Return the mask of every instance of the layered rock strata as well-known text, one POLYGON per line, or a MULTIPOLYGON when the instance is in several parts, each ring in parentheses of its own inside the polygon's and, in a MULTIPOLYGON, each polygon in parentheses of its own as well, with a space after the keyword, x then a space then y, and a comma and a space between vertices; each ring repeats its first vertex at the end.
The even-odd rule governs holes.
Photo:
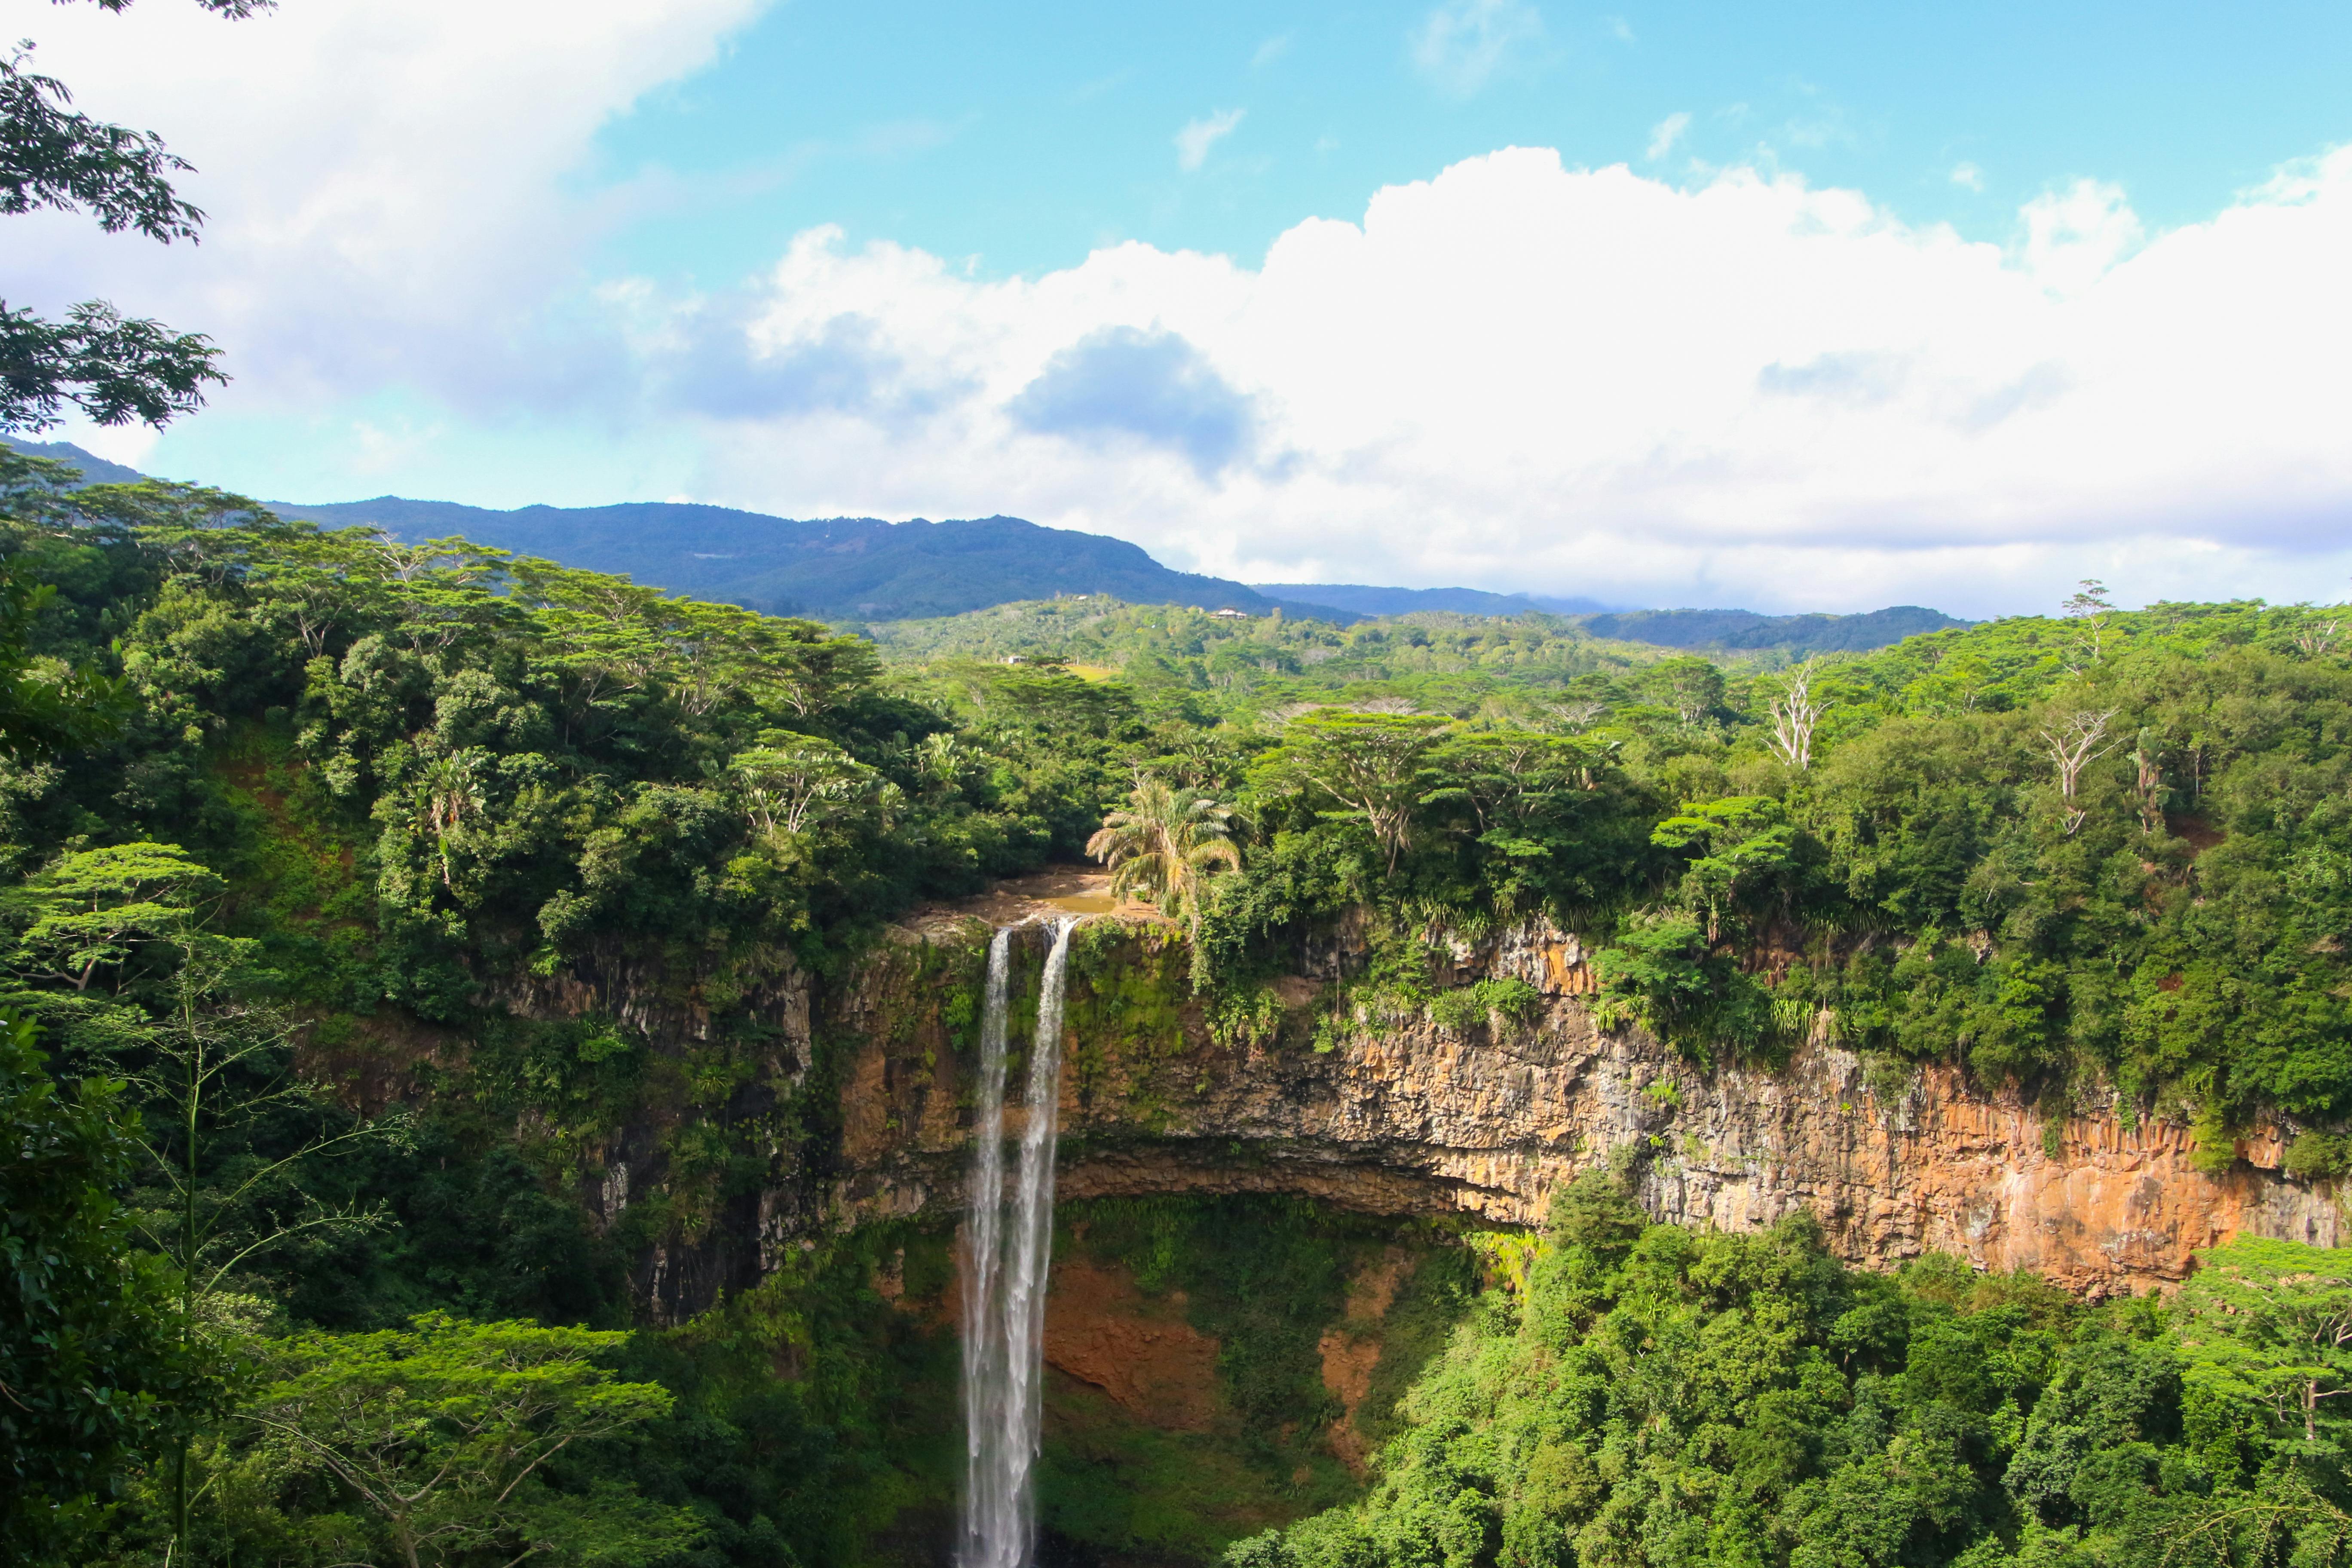
MULTIPOLYGON (((1512 974, 1542 993, 1534 1016, 1447 1029, 1421 1017, 1358 1020, 1313 1045, 1319 985, 1304 976, 1276 988, 1289 1006, 1285 1027, 1221 1044, 1181 987, 1181 951, 1146 926, 1130 926, 1091 1010, 1084 969, 1075 985, 1061 1106, 1066 1198, 1181 1192, 1292 1191, 1361 1210, 1460 1214, 1507 1226, 1538 1222, 1554 1188, 1583 1169, 1612 1163, 1633 1176, 1642 1202, 1658 1219, 1729 1229, 1757 1228, 1807 1208, 1845 1258, 1883 1267, 1934 1250, 1958 1253, 1986 1269, 2031 1268, 2088 1296, 2179 1280, 2198 1250, 2244 1232, 2333 1247, 2346 1228, 2332 1192, 2280 1174, 2276 1137, 2251 1140, 2226 1174, 2198 1172, 2186 1127, 2162 1121, 2131 1123, 2111 1109, 2081 1111, 2051 1127, 2038 1109, 1934 1067, 1895 1085, 1873 1084, 1855 1055, 1823 1042, 1800 1048, 1783 1070, 1696 1067, 1643 1032, 1599 1029, 1585 997, 1593 984, 1575 937, 1540 925, 1454 949, 1457 980, 1512 974), (1171 998, 1166 1016, 1135 1032, 1124 1028, 1118 1001, 1157 985, 1171 998)), ((966 1061, 937 1030, 892 1026, 887 988, 869 985, 843 999, 836 1022, 856 1044, 843 1079, 841 1166, 828 1205, 836 1226, 892 1215, 951 1214, 960 1204, 967 1146, 966 1061)), ((1337 960, 1310 951, 1302 968, 1330 969, 1337 960)))

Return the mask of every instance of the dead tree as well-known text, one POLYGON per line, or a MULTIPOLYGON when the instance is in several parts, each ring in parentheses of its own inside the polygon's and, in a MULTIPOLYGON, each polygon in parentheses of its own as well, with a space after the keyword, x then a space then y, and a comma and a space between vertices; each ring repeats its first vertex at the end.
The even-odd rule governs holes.
POLYGON ((2109 592, 2097 579, 2084 579, 2078 584, 2078 591, 2063 603, 2063 612, 2069 618, 2080 621, 2085 628, 2084 644, 2087 647, 2091 662, 2097 663, 2101 656, 2105 621, 2115 607, 2108 597, 2109 592))
POLYGON ((2087 814, 2075 803, 2081 773, 2092 762, 2112 751, 2120 740, 2101 745, 2116 710, 2101 711, 2077 710, 2039 732, 2058 772, 2066 832, 2070 837, 2078 829, 2087 814))
POLYGON ((1785 763, 1801 772, 1809 769, 1813 736, 1824 706, 1810 697, 1811 660, 1793 670, 1784 691, 1772 699, 1769 707, 1771 732, 1768 743, 1785 763))
POLYGON ((1546 710, 1553 719, 1571 731, 1580 731, 1606 710, 1606 704, 1597 700, 1585 700, 1551 704, 1546 710))

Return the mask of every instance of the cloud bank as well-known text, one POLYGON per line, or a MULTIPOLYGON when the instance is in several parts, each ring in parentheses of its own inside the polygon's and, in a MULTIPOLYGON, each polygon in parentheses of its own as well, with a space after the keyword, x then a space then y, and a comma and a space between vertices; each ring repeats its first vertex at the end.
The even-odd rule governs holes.
POLYGON ((1255 270, 1224 258, 1121 245, 1042 278, 974 281, 921 252, 812 230, 751 293, 741 329, 759 362, 784 366, 822 352, 862 354, 862 401, 778 413, 756 401, 709 422, 710 488, 724 497, 898 515, 1003 510, 1129 537, 1184 565, 1259 579, 1450 583, 1811 608, 1919 600, 1978 615, 2039 605, 2078 575, 2101 575, 2142 597, 2241 592, 2333 598, 2352 519, 2352 396, 2338 368, 2352 357, 2352 150, 2289 171, 2210 222, 2149 239, 2116 189, 2087 183, 2029 204, 2009 250, 1896 222, 1860 195, 1738 169, 1687 191, 1617 168, 1570 170, 1550 151, 1510 149, 1376 195, 1360 223, 1312 219, 1282 235, 1255 270))

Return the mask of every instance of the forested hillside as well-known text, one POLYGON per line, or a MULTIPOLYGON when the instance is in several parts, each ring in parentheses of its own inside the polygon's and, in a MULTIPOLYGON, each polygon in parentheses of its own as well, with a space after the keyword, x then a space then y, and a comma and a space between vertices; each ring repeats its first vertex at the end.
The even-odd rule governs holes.
POLYGON ((1394 696, 1407 690, 1434 706, 1465 710, 1482 701, 1531 721, 1567 678, 1605 669, 1628 670, 1655 662, 1672 650, 1708 647, 1725 665, 1780 667, 1821 651, 1868 651, 1924 629, 1962 626, 1933 612, 1896 610, 1857 616, 1764 617, 1739 612, 1649 612, 1570 617, 1525 611, 1427 609, 1342 621, 1286 606, 1255 615, 1126 603, 1108 595, 1073 595, 950 617, 868 624, 863 628, 893 661, 931 663, 967 657, 1062 664, 1118 676, 1140 687, 1178 683, 1214 691, 1222 710, 1251 711, 1349 693, 1394 696))
MULTIPOLYGON (((1418 1011, 1481 1017, 1516 999, 1445 990, 1447 936, 1545 912, 1594 946, 1603 1021, 1652 1031, 1693 1061, 1772 1062, 1806 1038, 1845 1043, 1887 1082, 1941 1061, 2060 1114, 2078 1103, 2186 1122, 2217 1170, 2247 1128, 2284 1121, 2297 1173, 2335 1174, 2352 1104, 2352 675, 2336 612, 2251 604, 2105 608, 1937 632, 1870 655, 1727 664, 1604 642, 1548 622, 1418 618, 1349 628, 1067 600, 872 641, 452 540, 410 544, 276 518, 250 500, 161 482, 68 489, 68 469, 0 453, 6 568, 0 939, 11 1140, 0 1436, 11 1446, 6 1545, 22 1562, 790 1563, 908 1561, 940 1485, 940 1349, 875 1295, 881 1268, 944 1269, 945 1238, 918 1226, 809 1236, 754 1289, 725 1280, 677 1327, 652 1327, 641 1281, 835 1144, 841 1089, 827 1047, 786 1069, 756 999, 787 971, 835 984, 910 904, 1084 852, 1107 820, 1130 887, 1181 922, 1202 1006, 1244 1028, 1310 936, 1360 921, 1369 955, 1319 997, 1318 1043, 1418 1011), (691 1047, 659 1051, 620 1009, 536 1016, 515 998, 628 970, 700 1020, 691 1047), (622 1125, 658 1127, 667 1177, 607 1227, 587 1205, 622 1125)), ((1475 1237, 1489 1279, 1355 1509, 1241 1549, 1262 1563, 2336 1563, 2345 1560, 2340 1260, 2304 1251, 2245 1260, 2204 1317, 2154 1301, 2084 1310, 2023 1281, 1968 1282, 1935 1263, 1892 1281, 1842 1271, 1801 1226, 1747 1239, 1649 1230, 1588 1185, 1541 1238, 1475 1237)), ((1281 1498, 1280 1456, 1315 1409, 1267 1414, 1250 1485, 1281 1498)), ((1266 1300, 1217 1308, 1243 1336, 1293 1289, 1269 1266, 1266 1300)))
POLYGON ((1741 610, 1637 610, 1580 616, 1578 624, 1592 636, 1684 648, 1707 648, 1729 651, 1780 649, 1797 654, 1869 651, 1922 634, 1953 628, 1966 624, 1935 610, 1907 605, 1856 615, 1764 616, 1741 610))

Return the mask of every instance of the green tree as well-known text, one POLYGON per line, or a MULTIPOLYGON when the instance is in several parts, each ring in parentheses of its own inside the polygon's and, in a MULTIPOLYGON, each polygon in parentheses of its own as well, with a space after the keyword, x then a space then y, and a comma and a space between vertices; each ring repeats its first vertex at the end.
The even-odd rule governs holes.
POLYGON ((1711 661, 1696 656, 1681 655, 1661 659, 1642 673, 1637 687, 1649 699, 1673 710, 1683 726, 1695 725, 1722 706, 1727 687, 1722 670, 1711 661))
POLYGON ((1683 883, 1684 898, 1706 914, 1706 940, 1711 943, 1719 939, 1723 915, 1742 898, 1777 880, 1785 887, 1797 861, 1797 831, 1781 804, 1769 797, 1738 796, 1707 802, 1685 802, 1679 813, 1657 824, 1651 834, 1653 844, 1691 854, 1683 883))
POLYGON ((2329 1402, 2352 1398, 2352 1249, 2330 1249, 2244 1236, 2200 1257, 2198 1271, 2181 1291, 2181 1342, 2194 1377, 2230 1397, 2260 1404, 2283 1424, 2299 1425, 2305 1443, 2343 1450, 2339 1436, 2352 1411, 2329 1402))
POLYGON ((1424 794, 1423 766, 1451 721, 1438 717, 1324 708, 1291 720, 1280 746, 1262 760, 1253 777, 1259 787, 1325 796, 1362 820, 1384 855, 1391 873, 1413 840, 1414 813, 1424 794))
POLYGON ((273 1346, 276 1377, 239 1414, 292 1470, 317 1467, 336 1478, 380 1522, 399 1562, 413 1568, 489 1552, 514 1563, 537 1555, 560 1563, 638 1563, 689 1546, 701 1527, 690 1510, 654 1506, 621 1486, 567 1492, 549 1484, 550 1463, 569 1450, 670 1414, 673 1397, 659 1384, 621 1382, 593 1359, 619 1349, 627 1334, 510 1322, 473 1323, 436 1312, 419 1315, 407 1329, 357 1335, 302 1334, 273 1346))
POLYGON ((1470 806, 1480 835, 1521 829, 1546 806, 1570 792, 1588 791, 1597 761, 1595 749, 1569 739, 1521 728, 1453 733, 1432 754, 1433 768, 1445 784, 1424 797, 1425 804, 1457 798, 1470 806))
POLYGON ((217 895, 226 885, 216 874, 193 860, 176 845, 140 842, 69 852, 6 895, 5 901, 28 916, 12 967, 26 980, 58 982, 84 994, 108 972, 119 973, 145 949, 161 947, 176 952, 194 937, 199 902, 217 895))
POLYGON ((121 684, 87 669, 34 657, 30 646, 34 624, 57 595, 54 585, 27 582, 14 566, 0 563, 0 751, 23 759, 90 744, 117 730, 127 704, 121 684))
MULTIPOLYGON (((175 194, 171 179, 190 168, 154 135, 93 120, 70 109, 70 94, 61 82, 31 69, 29 43, 0 61, 0 216, 44 209, 89 213, 109 234, 131 229, 160 243, 196 240, 205 214, 175 194)), ((138 419, 156 426, 201 405, 204 386, 226 381, 215 365, 219 351, 202 335, 180 334, 152 321, 126 318, 105 301, 85 301, 57 322, 0 302, 0 430, 38 430, 54 424, 68 403, 101 426, 138 419)), ((206 9, 233 19, 248 16, 270 0, 197 0, 206 9)), ((101 10, 121 12, 131 0, 97 0, 101 10)))
MULTIPOLYGON (((191 1355, 205 1342, 216 1301, 227 1291, 240 1268, 307 1231, 348 1237, 376 1228, 385 1218, 381 1209, 331 1209, 294 1181, 310 1162, 367 1143, 389 1143, 390 1125, 362 1122, 339 1133, 320 1133, 273 1157, 254 1155, 250 1135, 262 1120, 311 1099, 308 1087, 271 1070, 287 1059, 289 1029, 281 1018, 259 1009, 223 1005, 216 994, 227 968, 244 957, 234 945, 198 938, 183 949, 174 1015, 153 1035, 153 1064, 139 1081, 150 1104, 169 1116, 153 1136, 140 1139, 151 1179, 160 1184, 163 1206, 140 1217, 144 1237, 171 1265, 178 1285, 177 1324, 191 1355), (290 1218, 280 1205, 256 1204, 291 1184, 297 1194, 290 1218)), ((178 1412, 169 1488, 172 1536, 188 1541, 197 1490, 193 1451, 207 1413, 194 1407, 178 1412)))
POLYGON ((751 822, 762 835, 790 838, 850 813, 872 797, 879 781, 877 773, 831 742, 778 731, 762 736, 762 744, 737 754, 728 765, 751 822))
POLYGON ((444 888, 452 886, 451 842, 467 821, 486 810, 487 799, 482 778, 489 758, 478 748, 464 747, 426 759, 413 785, 416 827, 434 836, 444 888))
POLYGON ((1596 954, 1593 962, 1599 991, 1594 1016, 1607 1028, 1635 1023, 1664 1037, 1674 1022, 1704 1012, 1717 992, 1717 981, 1705 932, 1696 920, 1667 914, 1622 928, 1612 943, 1596 954))
MULTIPOLYGON (((136 1134, 152 1208, 137 1215, 140 1231, 176 1279, 175 1324, 188 1356, 202 1353, 210 1305, 251 1259, 306 1231, 352 1233, 372 1228, 379 1216, 300 1200, 289 1218, 279 1192, 310 1160, 383 1137, 387 1128, 364 1125, 310 1139, 274 1157, 254 1157, 248 1137, 256 1123, 310 1099, 309 1089, 276 1071, 290 1054, 282 1018, 234 1000, 257 944, 208 931, 203 908, 226 883, 175 846, 142 842, 73 852, 37 874, 5 901, 29 919, 10 964, 19 981, 67 987, 71 995, 50 1010, 84 1039, 85 1054, 136 1062, 126 1078, 156 1119, 136 1134), (153 1017, 128 1006, 96 982, 133 979, 153 1017), (252 1212, 265 1194, 280 1212, 252 1212), (240 1152, 234 1163, 222 1158, 224 1147, 240 1152)), ((169 1489, 173 1534, 186 1540, 192 1502, 191 1450, 206 1413, 194 1406, 173 1411, 176 1442, 169 1489)))

